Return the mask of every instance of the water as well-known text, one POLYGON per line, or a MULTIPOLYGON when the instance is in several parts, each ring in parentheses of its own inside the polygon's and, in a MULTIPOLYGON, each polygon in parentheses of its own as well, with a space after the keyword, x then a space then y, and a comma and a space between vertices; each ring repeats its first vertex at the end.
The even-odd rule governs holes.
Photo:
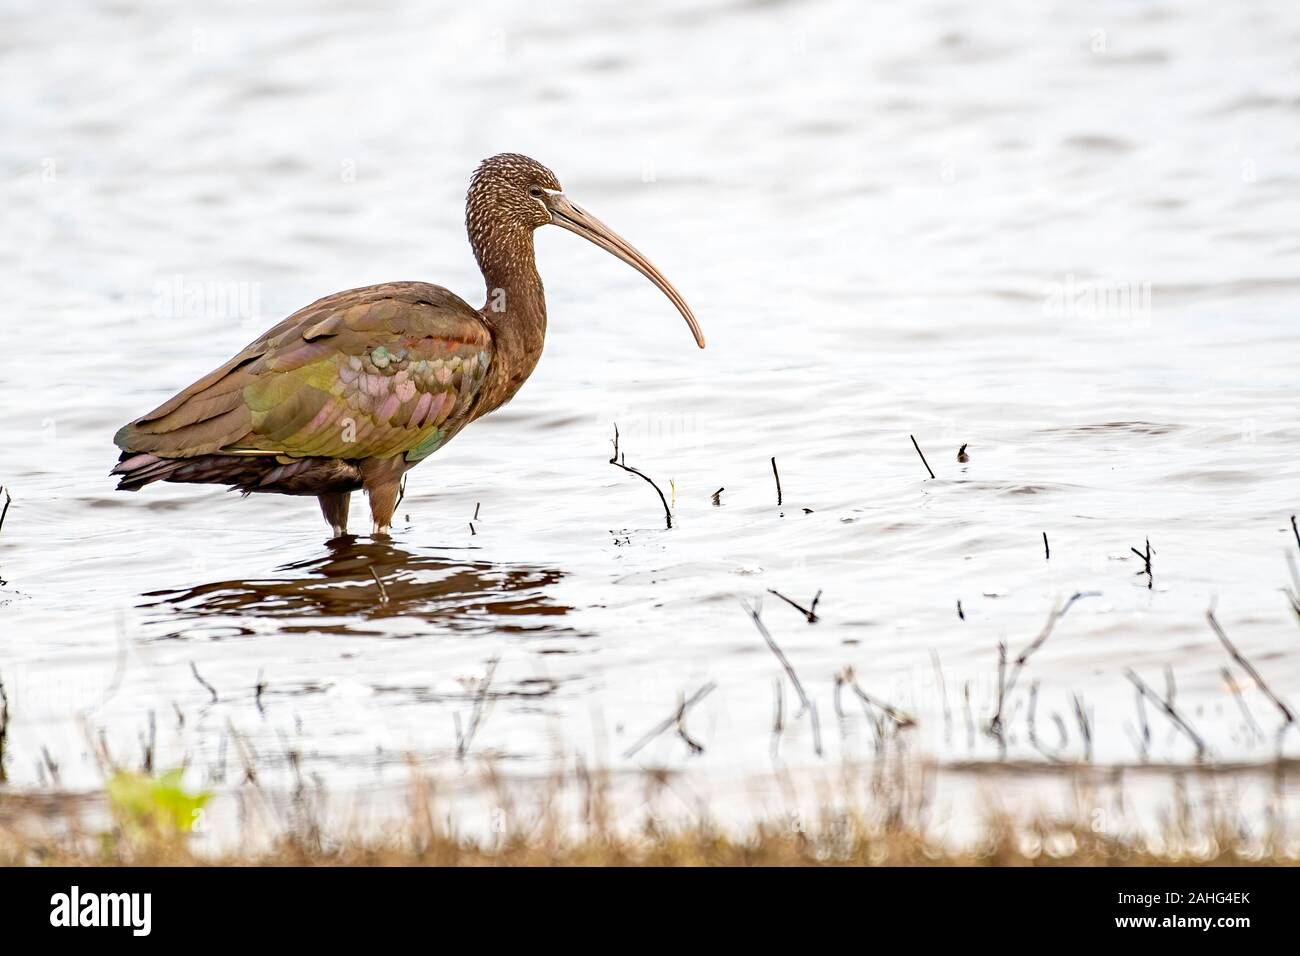
MULTIPOLYGON (((268 780, 288 779, 287 747, 336 791, 404 780, 408 756, 452 767, 491 663, 490 707, 468 746, 510 774, 536 775, 575 751, 619 770, 662 764, 731 782, 771 771, 774 683, 783 673, 741 604, 756 605, 819 710, 823 755, 787 681, 777 760, 796 769, 872 754, 873 734, 851 694, 835 717, 834 676, 850 665, 862 690, 916 716, 915 748, 947 763, 999 758, 1004 748, 979 729, 996 710, 998 642, 1015 658, 1068 596, 1085 591, 1026 666, 1007 708, 1006 756, 1046 761, 1027 737, 1028 690, 1036 683, 1040 747, 1067 760, 1085 755, 1073 700, 1090 713, 1093 760, 1121 765, 1142 757, 1130 668, 1161 694, 1170 668, 1179 706, 1217 760, 1267 761, 1280 714, 1227 655, 1203 617, 1208 606, 1279 696, 1300 699, 1300 630, 1285 597, 1297 482, 1296 326, 1300 16, 1291 5, 1013 3, 997 11, 954 3, 584 6, 383 4, 282 7, 230 2, 198 12, 133 0, 117 4, 11 5, 0 33, 0 165, 5 211, 0 478, 15 499, 0 534, 0 671, 11 700, 8 778, 22 788, 49 782, 44 747, 67 788, 93 787, 101 777, 86 739, 100 734, 122 762, 138 762, 154 715, 157 762, 212 775, 238 732, 266 759, 268 780), (435 281, 478 303, 482 289, 461 226, 464 187, 477 160, 502 149, 527 152, 556 169, 569 194, 642 247, 692 303, 710 342, 700 353, 668 302, 631 270, 558 229, 538 235, 552 327, 541 366, 511 406, 476 424, 412 474, 391 543, 326 544, 315 502, 178 485, 114 492, 112 432, 206 372, 285 314, 327 292, 397 278, 435 281), (717 684, 686 721, 699 755, 670 731, 627 759, 625 750, 709 681, 717 684), (671 531, 652 488, 608 464, 615 422, 624 452, 675 500, 671 531), (767 589, 818 609, 813 625, 767 589), (1256 733, 1223 677, 1238 681, 1256 733), (1151 541, 1152 577, 1133 552, 1151 541)), ((1187 762, 1196 749, 1150 708, 1151 761, 1187 762)))

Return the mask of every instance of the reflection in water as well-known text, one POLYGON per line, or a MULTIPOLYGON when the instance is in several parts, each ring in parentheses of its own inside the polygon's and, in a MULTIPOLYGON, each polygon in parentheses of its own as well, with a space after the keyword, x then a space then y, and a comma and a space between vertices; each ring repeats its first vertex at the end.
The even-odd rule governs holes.
MULTIPOLYGON (((572 608, 552 601, 545 590, 563 577, 562 571, 542 567, 455 560, 406 550, 387 543, 347 538, 329 543, 327 556, 282 566, 285 576, 262 579, 221 581, 184 589, 149 592, 142 596, 156 599, 141 606, 167 612, 163 622, 202 620, 207 636, 252 634, 248 619, 273 620, 279 631, 401 635, 389 619, 412 618, 461 632, 537 633, 562 631, 546 619, 567 614, 572 608), (366 622, 376 622, 373 628, 362 626, 366 622)), ((191 629, 164 634, 165 638, 179 637, 191 629)))

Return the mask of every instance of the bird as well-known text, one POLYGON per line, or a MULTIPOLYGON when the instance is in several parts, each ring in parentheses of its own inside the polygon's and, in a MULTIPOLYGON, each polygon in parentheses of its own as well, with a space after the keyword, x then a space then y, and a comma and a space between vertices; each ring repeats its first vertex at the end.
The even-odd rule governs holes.
POLYGON ((538 366, 548 325, 543 286, 534 257, 534 231, 552 224, 579 235, 633 267, 658 287, 685 319, 699 348, 706 346, 701 327, 684 299, 660 271, 621 236, 569 199, 551 169, 520 153, 503 153, 485 159, 473 173, 466 199, 466 230, 486 287, 486 302, 479 310, 443 287, 422 281, 400 281, 356 288, 325 296, 285 318, 226 362, 150 412, 122 427, 113 439, 121 454, 110 474, 118 478, 117 490, 136 491, 154 482, 223 484, 243 493, 315 496, 334 539, 346 536, 351 493, 366 492, 374 537, 389 537, 404 474, 444 446, 467 425, 508 403, 538 366))

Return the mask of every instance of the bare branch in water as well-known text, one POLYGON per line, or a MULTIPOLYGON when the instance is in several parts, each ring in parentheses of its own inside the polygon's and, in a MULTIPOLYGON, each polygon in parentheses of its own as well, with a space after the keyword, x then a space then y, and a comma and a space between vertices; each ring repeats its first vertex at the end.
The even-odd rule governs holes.
POLYGON ((148 715, 148 735, 141 734, 140 738, 142 746, 142 773, 149 774, 153 772, 154 764, 154 755, 156 747, 156 720, 154 710, 149 710, 148 715))
POLYGON ((373 565, 368 565, 368 569, 374 579, 379 591, 379 600, 381 604, 388 604, 389 598, 385 585, 377 573, 373 565))
POLYGON ((1203 758, 1207 748, 1203 740, 1174 706, 1172 688, 1167 692, 1168 696, 1163 698, 1156 694, 1132 669, 1125 671, 1127 677, 1135 686, 1140 694, 1158 706, 1174 724, 1186 734, 1196 747, 1198 761, 1203 758))
POLYGON ((1145 762, 1148 758, 1151 741, 1151 729, 1145 706, 1145 698, 1141 687, 1135 687, 1136 695, 1136 703, 1141 731, 1140 742, 1141 742, 1140 753, 1142 761, 1145 762))
POLYGON ((742 601, 742 605, 751 617, 764 640, 784 669, 801 701, 801 707, 805 709, 808 707, 808 698, 800 681, 793 667, 784 653, 776 643, 768 630, 761 620, 760 612, 746 603, 742 601))
POLYGON ((887 703, 866 693, 858 684, 854 673, 851 667, 846 667, 841 678, 853 691, 858 698, 865 704, 877 710, 900 728, 913 726, 917 723, 914 717, 887 703))
POLYGON ((42 745, 41 750, 42 762, 50 776, 53 785, 57 787, 60 783, 60 769, 59 765, 51 756, 46 746, 42 745))
POLYGON ((1145 541, 1145 552, 1139 551, 1131 546, 1130 550, 1136 555, 1144 561, 1144 568, 1136 573, 1139 574, 1146 574, 1148 577, 1148 589, 1153 589, 1152 557, 1154 553, 1150 546, 1149 537, 1145 541))
POLYGON ((969 751, 974 748, 976 728, 972 709, 971 694, 971 685, 969 680, 963 682, 963 707, 967 737, 967 746, 969 751))
POLYGON ((1243 695, 1239 684, 1227 667, 1222 667, 1221 672, 1225 685, 1233 695, 1242 714, 1245 725, 1253 738, 1261 738, 1265 735, 1255 720, 1243 695))
POLYGON ((772 760, 775 762, 779 757, 779 747, 780 737, 784 729, 784 694, 782 681, 779 677, 774 679, 774 717, 770 748, 772 760))
POLYGON ((920 448, 918 443, 913 435, 909 435, 913 444, 925 467, 931 479, 935 479, 935 475, 929 465, 924 454, 920 448))
POLYGON ((1087 597, 1099 596, 1099 592, 1075 592, 1063 606, 1052 609, 1043 628, 1035 638, 1012 662, 1009 675, 1003 684, 1001 669, 1000 672, 998 705, 996 713, 990 721, 990 729, 996 732, 1000 731, 1004 705, 1010 697, 1022 670, 1031 656, 1042 647, 1050 637, 1056 624, 1069 610, 1077 600, 1087 597))
POLYGON ((478 686, 468 728, 464 734, 460 734, 460 725, 458 712, 453 714, 457 730, 457 758, 463 760, 472 745, 473 740, 482 723, 488 700, 488 693, 495 670, 499 662, 498 657, 489 660, 484 677, 478 682, 478 686))
POLYGON ((1006 675, 1007 665, 1007 646, 1005 641, 999 641, 997 646, 998 652, 997 674, 998 678, 997 693, 997 705, 996 710, 986 727, 987 733, 997 741, 1002 757, 1006 757, 1006 743, 1002 719, 1004 709, 1008 694, 1006 675))
POLYGON ((1250 661, 1246 659, 1229 639, 1218 622, 1212 607, 1205 613, 1208 623, 1230 655, 1249 675, 1256 685, 1279 710, 1287 724, 1295 723, 1294 713, 1273 691, 1250 661))
POLYGON ((819 757, 823 756, 823 751, 818 710, 815 701, 809 700, 807 705, 810 714, 812 731, 814 740, 814 752, 819 757))
POLYGON ((759 611, 742 601, 742 605, 749 614, 763 639, 781 664, 792 684, 801 702, 801 713, 805 711, 810 713, 814 739, 814 747, 817 755, 822 757, 822 747, 819 721, 816 707, 807 695, 793 667, 784 653, 776 643, 761 619, 759 611))
POLYGON ((1084 744, 1084 762, 1092 763, 1092 744, 1093 736, 1091 715, 1080 694, 1072 694, 1072 701, 1074 710, 1084 744))
POLYGON ((211 697, 211 703, 217 703, 219 699, 218 694, 215 688, 201 676, 195 663, 191 660, 190 665, 192 673, 195 678, 209 693, 211 697))
POLYGON ((1288 598, 1289 603, 1298 620, 1300 620, 1300 570, 1298 570, 1295 555, 1288 551, 1286 555, 1288 567, 1292 583, 1291 587, 1282 589, 1288 598))
POLYGON ((1027 718, 1028 738, 1031 745, 1044 756, 1056 763, 1063 762, 1059 749, 1054 752, 1050 750, 1041 742, 1037 732, 1037 709, 1039 689, 1039 682, 1035 681, 1030 686, 1027 718))
POLYGON ((819 619, 816 613, 816 607, 820 599, 822 593, 821 589, 817 592, 809 608, 805 608, 789 598, 774 589, 769 588, 768 592, 779 598, 803 614, 809 623, 816 623, 819 619))
POLYGON ((953 717, 946 691, 946 682, 943 674, 940 657, 937 651, 932 649, 931 654, 932 664, 936 678, 942 703, 945 732, 945 742, 950 742, 953 728, 953 717))
POLYGON ((684 734, 684 720, 687 712, 716 688, 716 682, 709 682, 696 691, 691 697, 680 700, 677 708, 674 713, 649 731, 624 753, 624 758, 628 760, 649 743, 670 729, 676 726, 694 752, 701 752, 693 749, 700 746, 684 734))
POLYGON ((672 529, 672 514, 667 500, 659 486, 650 478, 642 472, 634 467, 626 465, 624 456, 620 457, 619 448, 619 432, 615 423, 613 444, 614 452, 609 463, 641 478, 652 486, 658 495, 664 508, 667 529, 672 529))
POLYGON ((692 754, 704 753, 704 746, 693 739, 689 734, 685 726, 686 706, 684 696, 679 695, 679 706, 676 717, 676 728, 677 734, 687 745, 692 754))

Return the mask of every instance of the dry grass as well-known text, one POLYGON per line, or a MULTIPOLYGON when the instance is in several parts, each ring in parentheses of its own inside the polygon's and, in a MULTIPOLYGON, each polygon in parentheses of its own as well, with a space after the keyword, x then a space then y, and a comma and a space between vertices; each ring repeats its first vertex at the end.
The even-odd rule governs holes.
POLYGON ((212 855, 196 853, 184 839, 162 841, 80 840, 39 841, 9 833, 0 835, 0 865, 113 866, 695 866, 1043 866, 1294 865, 1296 860, 1273 853, 1242 855, 1230 833, 1205 839, 1195 857, 1185 852, 1161 853, 1094 833, 1084 827, 993 825, 975 847, 951 851, 918 833, 902 830, 882 831, 831 826, 796 835, 780 824, 763 824, 736 836, 704 828, 661 834, 646 833, 633 836, 595 833, 555 842, 509 837, 487 844, 443 834, 423 839, 366 839, 355 837, 319 843, 286 837, 265 848, 212 855))
POLYGON ((487 766, 477 805, 495 809, 498 819, 474 835, 438 797, 436 779, 413 771, 405 809, 378 826, 331 825, 316 794, 301 790, 281 800, 248 783, 239 794, 241 833, 223 848, 109 804, 105 827, 82 824, 87 799, 0 795, 0 865, 144 866, 237 865, 262 866, 1048 866, 1295 865, 1295 844, 1287 844, 1283 828, 1251 837, 1201 794, 1190 798, 1181 784, 1174 791, 1181 796, 1161 812, 1156 832, 1097 833, 1084 808, 1096 800, 1088 796, 1073 817, 1035 815, 1019 822, 1007 813, 989 811, 974 836, 958 844, 936 837, 919 782, 926 770, 899 766, 887 776, 874 772, 821 793, 818 809, 804 817, 789 815, 724 827, 707 822, 669 824, 643 807, 639 817, 618 809, 609 776, 583 771, 538 782, 506 781, 487 766))

